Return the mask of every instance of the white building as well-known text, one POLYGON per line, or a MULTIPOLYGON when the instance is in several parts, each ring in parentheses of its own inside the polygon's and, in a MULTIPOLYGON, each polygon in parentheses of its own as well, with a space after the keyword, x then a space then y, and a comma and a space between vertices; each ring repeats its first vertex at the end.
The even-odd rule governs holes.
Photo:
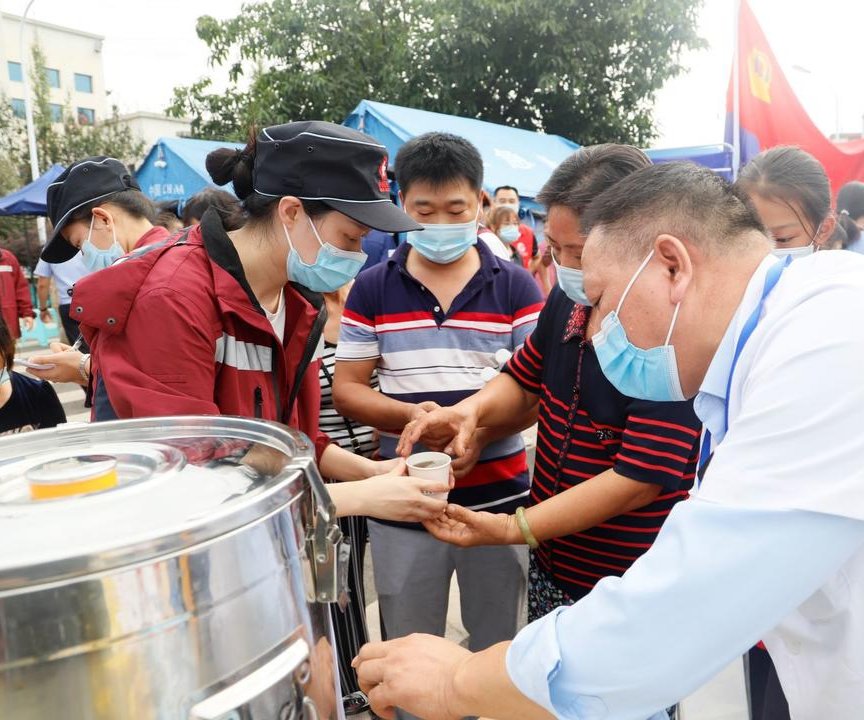
POLYGON ((129 127, 133 134, 145 142, 145 153, 162 137, 184 137, 189 135, 191 128, 191 120, 183 118, 175 118, 159 113, 141 111, 122 115, 118 117, 119 122, 129 127))
MULTIPOLYGON (((32 44, 37 43, 43 52, 50 89, 51 110, 57 120, 61 118, 64 107, 70 109, 81 124, 88 124, 105 119, 109 113, 104 78, 102 55, 103 36, 29 19, 25 22, 24 43, 28 54, 26 59, 28 68, 32 67, 32 57, 29 53, 32 44)), ((24 90, 21 53, 20 16, 0 12, 0 91, 12 105, 16 114, 24 117, 24 90)))

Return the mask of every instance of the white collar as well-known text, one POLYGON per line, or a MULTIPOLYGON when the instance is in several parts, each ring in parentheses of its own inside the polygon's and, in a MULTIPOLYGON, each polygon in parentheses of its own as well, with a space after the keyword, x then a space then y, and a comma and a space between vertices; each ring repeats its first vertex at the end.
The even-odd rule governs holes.
POLYGON ((755 269, 748 283, 743 296, 710 363, 694 403, 694 409, 698 417, 711 431, 716 443, 722 439, 723 428, 715 427, 716 411, 721 410, 725 412, 726 391, 734 357, 735 349, 744 324, 759 302, 768 269, 778 262, 776 258, 769 253, 755 269))

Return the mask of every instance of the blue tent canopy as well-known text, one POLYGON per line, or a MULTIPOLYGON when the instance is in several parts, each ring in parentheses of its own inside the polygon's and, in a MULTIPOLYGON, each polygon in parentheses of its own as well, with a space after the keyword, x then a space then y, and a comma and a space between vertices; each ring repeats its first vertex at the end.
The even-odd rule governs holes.
POLYGON ((662 163, 678 161, 690 161, 708 168, 728 180, 732 180, 732 155, 733 149, 731 145, 723 143, 719 144, 665 149, 654 149, 646 150, 646 153, 654 163, 662 163))
POLYGON ((0 215, 4 216, 17 215, 39 215, 43 216, 47 214, 47 194, 48 186, 53 182, 66 170, 62 165, 54 164, 43 174, 35 180, 16 191, 0 199, 0 215))
MULTIPOLYGON (((163 137, 156 142, 149 152, 136 173, 136 178, 143 192, 155 201, 185 200, 206 187, 210 186, 215 187, 205 167, 205 161, 208 154, 219 148, 229 147, 233 149, 243 148, 242 144, 228 142, 169 137, 163 137)), ((230 185, 223 189, 231 191, 230 185)))
POLYGON ((386 146, 392 163, 402 145, 412 137, 431 131, 446 131, 466 138, 478 148, 483 159, 486 189, 490 191, 501 185, 512 185, 517 187, 524 200, 533 200, 556 166, 581 146, 563 137, 520 129, 483 121, 364 100, 356 107, 343 124, 371 135, 386 146))

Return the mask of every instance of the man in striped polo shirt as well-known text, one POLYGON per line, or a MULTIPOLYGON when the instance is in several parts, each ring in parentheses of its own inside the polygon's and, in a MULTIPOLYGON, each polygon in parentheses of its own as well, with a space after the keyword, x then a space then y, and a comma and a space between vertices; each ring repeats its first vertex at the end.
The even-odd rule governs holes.
POLYGON ((650 547, 673 506, 687 497, 694 478, 700 425, 690 401, 674 402, 644 401, 624 396, 604 377, 586 330, 592 313, 581 284, 581 255, 585 240, 579 218, 592 199, 627 175, 651 164, 643 152, 629 146, 602 145, 583 148, 560 165, 537 197, 549 208, 545 232, 558 270, 558 286, 551 292, 534 333, 507 364, 502 374, 478 393, 455 406, 429 414, 406 431, 405 453, 411 440, 444 433, 458 456, 473 439, 475 427, 493 428, 536 407, 539 417, 534 481, 521 529, 518 520, 449 506, 447 520, 427 525, 435 536, 462 546, 540 541, 530 559, 528 620, 535 620, 559 606, 573 603, 586 595, 602 577, 621 575, 650 547))
MULTIPOLYGON (((461 137, 431 132, 407 142, 397 155, 396 172, 404 209, 425 228, 411 234, 389 260, 360 274, 351 290, 343 316, 335 374, 334 401, 341 414, 380 429, 381 455, 395 458, 397 441, 403 428, 429 410, 455 404, 482 387, 485 381, 532 334, 543 301, 536 285, 525 269, 495 257, 478 236, 478 217, 483 174, 482 161, 476 148, 461 137), (369 380, 376 369, 381 392, 370 389, 369 380)), ((370 522, 369 528, 376 584, 387 637, 399 637, 416 631, 444 635, 450 580, 455 570, 460 585, 462 617, 473 649, 484 648, 515 635, 524 600, 526 557, 522 549, 509 547, 459 549, 435 539, 420 527, 370 522)), ((524 445, 519 433, 507 428, 485 436, 482 452, 454 466, 457 481, 449 500, 472 508, 507 514, 528 500, 529 482, 524 445)))

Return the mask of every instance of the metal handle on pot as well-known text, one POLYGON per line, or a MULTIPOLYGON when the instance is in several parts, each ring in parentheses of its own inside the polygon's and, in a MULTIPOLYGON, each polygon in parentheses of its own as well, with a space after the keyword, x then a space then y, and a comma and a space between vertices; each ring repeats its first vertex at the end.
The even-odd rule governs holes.
POLYGON ((312 582, 315 596, 314 600, 320 603, 332 603, 337 601, 347 587, 347 570, 348 554, 345 539, 337 520, 336 509, 317 467, 313 461, 309 460, 305 463, 304 471, 315 500, 314 517, 310 526, 306 531, 306 549, 312 573, 312 582))
POLYGON ((212 695, 195 705, 189 712, 189 720, 221 720, 232 717, 232 713, 238 716, 236 711, 240 711, 268 690, 297 671, 309 659, 310 651, 308 643, 300 637, 286 649, 270 661, 237 682, 212 695))

